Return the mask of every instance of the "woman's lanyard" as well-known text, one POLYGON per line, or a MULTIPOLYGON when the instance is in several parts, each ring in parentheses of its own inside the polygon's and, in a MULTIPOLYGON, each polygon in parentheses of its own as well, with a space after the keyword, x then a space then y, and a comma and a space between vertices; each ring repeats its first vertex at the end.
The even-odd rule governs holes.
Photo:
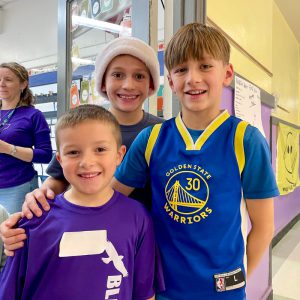
POLYGON ((10 119, 15 111, 16 108, 13 109, 13 110, 9 112, 9 113, 5 118, 0 125, 0 131, 1 133, 3 129, 2 129, 7 123, 10 119))

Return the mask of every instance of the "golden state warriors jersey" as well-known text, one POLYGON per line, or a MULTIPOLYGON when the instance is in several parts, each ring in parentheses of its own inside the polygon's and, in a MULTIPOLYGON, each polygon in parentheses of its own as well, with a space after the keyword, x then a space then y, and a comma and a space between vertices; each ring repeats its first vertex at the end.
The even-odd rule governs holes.
POLYGON ((146 150, 145 157, 149 165, 153 194, 152 212, 155 223, 158 243, 163 250, 162 254, 165 267, 166 292, 161 295, 167 299, 245 299, 245 241, 247 232, 246 225, 246 209, 242 194, 241 173, 244 164, 243 137, 246 125, 236 118, 231 116, 225 111, 211 123, 194 143, 179 114, 176 119, 172 119, 154 127, 150 136, 146 150), (168 290, 168 285, 173 288, 168 290))
POLYGON ((278 196, 278 191, 270 160, 270 151, 265 139, 256 128, 224 111, 198 136, 186 128, 180 116, 143 130, 136 138, 115 175, 120 182, 130 187, 143 187, 150 177, 152 192, 152 213, 157 241, 162 255, 166 290, 156 296, 158 300, 174 300, 217 299, 238 300, 245 299, 245 294, 247 215, 244 197, 248 199, 260 199, 278 196))

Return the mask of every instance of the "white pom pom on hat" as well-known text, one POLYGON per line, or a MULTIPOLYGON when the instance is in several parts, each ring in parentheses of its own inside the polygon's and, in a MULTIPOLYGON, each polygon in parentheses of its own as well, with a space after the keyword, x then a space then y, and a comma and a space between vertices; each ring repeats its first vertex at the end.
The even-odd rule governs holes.
POLYGON ((98 92, 102 97, 107 98, 106 93, 101 90, 103 81, 106 70, 109 64, 116 56, 121 55, 130 55, 137 58, 143 62, 149 70, 154 86, 154 90, 149 93, 149 97, 150 96, 156 93, 159 87, 160 83, 160 72, 158 60, 157 55, 153 49, 147 44, 141 40, 133 37, 120 37, 115 39, 108 43, 105 47, 97 56, 95 64, 95 70, 96 88, 98 92))

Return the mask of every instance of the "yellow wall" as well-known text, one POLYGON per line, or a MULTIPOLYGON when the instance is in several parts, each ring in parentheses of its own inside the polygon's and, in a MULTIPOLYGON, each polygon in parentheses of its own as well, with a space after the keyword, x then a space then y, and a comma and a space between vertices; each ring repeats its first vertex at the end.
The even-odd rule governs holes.
POLYGON ((299 59, 299 44, 296 39, 282 15, 276 4, 274 4, 273 11, 273 28, 274 32, 273 37, 273 71, 274 75, 272 81, 272 90, 274 95, 278 96, 278 103, 279 107, 272 114, 292 123, 299 124, 299 118, 298 120, 300 102, 299 97, 299 72, 300 68, 299 59))
MULTIPOLYGON (((299 94, 298 99, 298 109, 297 107, 298 113, 298 124, 300 127, 300 68, 299 66, 298 81, 298 96, 299 94)), ((300 63, 300 45, 299 47, 299 52, 298 59, 300 63)), ((299 179, 300 181, 300 178, 299 179)))
POLYGON ((229 6, 227 1, 211 0, 207 0, 207 10, 208 24, 214 24, 225 32, 228 36, 231 42, 232 50, 231 60, 234 66, 236 72, 271 94, 276 94, 278 98, 279 107, 274 110, 273 114, 292 123, 300 125, 300 64, 299 60, 300 55, 299 44, 287 24, 273 0, 254 0, 250 1, 242 0, 231 0, 229 6))
POLYGON ((231 61, 234 65, 235 71, 255 84, 271 93, 271 88, 272 84, 270 75, 261 67, 255 62, 257 62, 270 72, 272 72, 272 0, 264 0, 266 1, 256 0, 249 1, 243 0, 231 0, 229 6, 228 1, 212 0, 207 0, 207 16, 219 27, 224 31, 242 48, 254 58, 254 60, 248 57, 239 49, 231 43, 232 49, 231 61))

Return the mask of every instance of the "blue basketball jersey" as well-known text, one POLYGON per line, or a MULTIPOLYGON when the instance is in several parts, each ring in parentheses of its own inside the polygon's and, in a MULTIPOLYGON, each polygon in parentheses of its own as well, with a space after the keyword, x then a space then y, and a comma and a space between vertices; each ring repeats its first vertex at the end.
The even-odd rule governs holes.
POLYGON ((241 272, 245 275, 245 242, 247 231, 246 226, 247 222, 245 202, 242 198, 241 179, 240 172, 243 168, 244 160, 242 142, 245 125, 241 131, 241 138, 236 137, 237 127, 241 121, 224 112, 203 132, 195 143, 183 123, 180 116, 154 128, 148 142, 145 156, 149 166, 153 192, 153 204, 152 211, 155 222, 158 244, 163 247, 163 261, 168 265, 165 269, 167 291, 161 295, 166 295, 168 299, 179 299, 177 295, 186 295, 186 299, 245 299, 245 279, 239 280, 237 284, 231 285, 231 290, 226 290, 225 279, 223 283, 216 280, 217 275, 234 272, 241 272), (173 286, 169 292, 167 286, 173 286))
POLYGON ((279 195, 270 161, 268 145, 257 129, 224 111, 206 128, 195 142, 183 122, 180 115, 163 123, 144 130, 136 139, 115 175, 118 180, 127 186, 142 187, 150 176, 152 191, 152 213, 156 237, 162 256, 166 291, 156 296, 160 300, 229 299, 240 300, 245 298, 247 216, 245 199, 261 199, 279 195), (253 176, 258 172, 260 176, 253 176))

